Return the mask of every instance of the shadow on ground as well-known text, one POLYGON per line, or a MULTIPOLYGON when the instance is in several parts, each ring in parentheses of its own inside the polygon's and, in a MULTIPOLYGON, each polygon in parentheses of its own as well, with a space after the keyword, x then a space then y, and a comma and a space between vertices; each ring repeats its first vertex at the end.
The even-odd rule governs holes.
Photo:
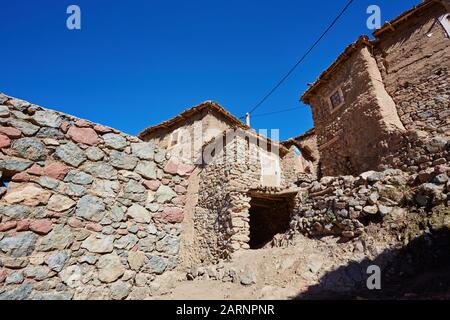
POLYGON ((319 284, 308 288, 306 292, 298 294, 294 299, 450 299, 450 229, 445 227, 438 230, 424 234, 400 249, 384 251, 373 260, 366 259, 359 262, 353 262, 328 273, 320 279, 319 284), (367 268, 372 265, 380 266, 381 272, 381 290, 368 290, 367 285, 367 279, 373 273, 367 274, 367 268))

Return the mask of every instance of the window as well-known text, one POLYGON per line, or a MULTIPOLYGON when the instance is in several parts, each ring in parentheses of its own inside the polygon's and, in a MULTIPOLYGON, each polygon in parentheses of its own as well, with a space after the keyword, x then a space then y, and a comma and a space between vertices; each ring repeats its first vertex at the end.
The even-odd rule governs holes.
POLYGON ((450 14, 444 14, 444 15, 438 18, 438 19, 443 27, 447 33, 447 34, 450 38, 450 14))
POLYGON ((330 97, 329 99, 331 104, 332 110, 337 108, 341 106, 344 103, 341 90, 339 89, 333 93, 330 97))

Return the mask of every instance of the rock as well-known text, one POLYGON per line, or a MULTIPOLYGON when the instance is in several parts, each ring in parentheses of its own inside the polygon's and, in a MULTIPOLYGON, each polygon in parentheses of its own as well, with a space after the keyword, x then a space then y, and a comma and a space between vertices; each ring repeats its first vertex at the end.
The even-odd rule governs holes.
POLYGON ((125 282, 121 281, 117 281, 111 285, 111 295, 112 299, 117 300, 122 300, 126 298, 130 293, 132 286, 129 284, 125 282))
POLYGON ((57 189, 59 185, 59 180, 49 177, 44 176, 40 176, 36 181, 39 185, 45 188, 53 190, 57 189))
POLYGON ((373 205, 377 204, 379 198, 379 194, 376 192, 372 192, 369 197, 369 199, 368 199, 370 204, 373 205))
POLYGON ((98 278, 101 282, 108 283, 114 282, 124 274, 125 269, 120 260, 119 256, 112 254, 108 254, 100 257, 100 258, 97 264, 98 270, 99 268, 98 278))
POLYGON ((128 254, 128 262, 131 269, 135 271, 139 271, 142 266, 143 266, 146 259, 145 253, 141 251, 130 251, 128 254))
POLYGON ((15 140, 11 147, 19 153, 21 157, 31 160, 36 161, 43 160, 47 157, 45 146, 42 142, 35 138, 23 138, 21 139, 15 140))
POLYGON ((6 135, 0 134, 0 149, 9 147, 11 143, 11 141, 6 135))
POLYGON ((65 182, 69 182, 82 185, 86 185, 90 184, 94 181, 93 180, 92 176, 85 173, 81 171, 73 170, 72 170, 67 173, 67 175, 64 180, 65 182))
POLYGON ((87 255, 80 257, 78 261, 80 263, 86 263, 92 265, 94 265, 97 261, 98 260, 96 256, 85 256, 87 255))
POLYGON ((20 273, 16 272, 11 274, 6 278, 5 283, 7 285, 15 284, 19 284, 23 283, 24 279, 23 275, 20 273))
POLYGON ((82 269, 77 265, 71 265, 62 270, 59 274, 59 276, 65 284, 71 288, 76 288, 80 286, 81 285, 82 273, 82 269))
POLYGON ((391 209, 393 208, 389 207, 379 204, 378 207, 380 214, 384 215, 383 216, 388 214, 393 210, 391 209))
POLYGON ((39 187, 33 184, 21 184, 16 187, 8 190, 7 194, 4 196, 4 200, 9 204, 15 204, 22 203, 28 206, 33 206, 43 205, 47 204, 51 194, 50 192, 39 187))
POLYGON ((0 171, 13 172, 20 172, 24 171, 33 165, 33 162, 27 160, 16 158, 9 158, 1 160, 0 161, 0 171))
POLYGON ((90 161, 98 161, 102 160, 105 156, 105 154, 102 150, 97 147, 88 147, 90 148, 86 149, 86 155, 90 161))
POLYGON ((143 207, 137 204, 133 204, 127 211, 127 215, 133 218, 136 222, 141 223, 149 223, 151 220, 151 214, 143 207))
POLYGON ((17 287, 6 291, 2 293, 0 293, 0 300, 26 300, 30 295, 33 289, 33 285, 29 283, 25 283, 17 287))
POLYGON ((28 265, 29 261, 27 258, 4 258, 6 259, 2 259, 3 266, 10 269, 20 269, 24 268, 28 265))
POLYGON ((48 265, 50 269, 54 271, 59 272, 63 269, 64 265, 69 258, 70 256, 67 250, 55 252, 48 256, 45 260, 46 264, 48 265))
POLYGON ((147 258, 146 266, 149 270, 149 271, 154 273, 157 274, 161 274, 166 270, 167 266, 167 262, 162 257, 154 255, 147 255, 148 260, 147 258))
POLYGON ((115 222, 119 222, 123 220, 124 216, 124 212, 120 207, 116 206, 114 206, 111 210, 110 214, 110 218, 115 222))
POLYGON ((71 126, 68 131, 67 134, 73 141, 84 144, 94 146, 92 145, 97 145, 99 141, 97 133, 91 128, 80 128, 75 126, 71 126))
POLYGON ((38 245, 38 250, 40 251, 63 250, 69 247, 74 241, 74 237, 69 226, 55 225, 52 231, 47 235, 39 240, 38 245))
POLYGON ((106 209, 105 205, 100 198, 94 197, 95 196, 86 195, 79 200, 76 211, 76 216, 81 217, 87 220, 98 222, 102 220, 105 214, 106 209))
POLYGON ((113 251, 113 243, 114 239, 112 236, 96 235, 92 235, 87 238, 87 239, 83 241, 81 247, 88 250, 89 251, 95 253, 109 253, 113 251))
POLYGON ((134 300, 142 300, 147 299, 150 295, 150 289, 146 287, 134 287, 132 290, 132 291, 129 296, 129 299, 134 300))
POLYGON ((85 195, 86 194, 86 190, 83 186, 70 183, 68 184, 66 184, 63 188, 63 193, 71 197, 81 197, 85 195))
POLYGON ((155 147, 152 143, 144 142, 142 143, 132 143, 131 146, 132 154, 143 160, 152 160, 154 156, 155 147))
POLYGON ((29 229, 34 232, 41 235, 45 235, 49 233, 53 228, 53 224, 51 220, 47 219, 42 219, 40 220, 36 220, 31 222, 29 226, 29 229))
POLYGON ((439 184, 446 184, 449 179, 445 174, 440 174, 436 176, 433 180, 434 183, 439 184))
POLYGON ((62 212, 67 210, 75 206, 76 202, 69 198, 65 196, 57 194, 54 194, 49 200, 47 205, 47 209, 52 210, 50 211, 62 212))
POLYGON ((163 185, 161 185, 158 189, 155 194, 155 198, 158 203, 164 203, 168 202, 177 196, 176 192, 173 191, 170 187, 163 185))
POLYGON ((101 125, 97 124, 95 125, 94 126, 94 130, 98 132, 103 134, 105 133, 109 133, 113 131, 111 128, 101 125))
POLYGON ((21 137, 21 131, 17 129, 12 127, 8 127, 0 126, 0 134, 6 135, 8 137, 12 139, 16 139, 21 137))
POLYGON ((44 127, 43 129, 42 127, 36 135, 36 137, 40 138, 47 139, 61 140, 65 138, 64 134, 61 131, 54 128, 52 128, 44 127))
POLYGON ((50 277, 54 276, 54 274, 48 267, 44 266, 38 266, 29 266, 23 270, 23 275, 27 278, 31 278, 40 281, 50 278, 50 277))
POLYGON ((43 126, 55 128, 59 128, 62 122, 62 120, 60 116, 56 113, 51 111, 37 111, 32 117, 35 122, 41 126, 43 126))
POLYGON ((4 118, 9 117, 10 113, 10 112, 7 106, 1 105, 0 106, 0 117, 4 118))
POLYGON ((75 144, 71 142, 67 143, 67 144, 57 147, 55 151, 55 156, 67 164, 74 167, 77 167, 83 163, 87 159, 86 156, 82 150, 75 144))
POLYGON ((154 158, 155 162, 159 163, 163 163, 161 162, 165 161, 166 157, 166 152, 164 150, 158 149, 155 154, 154 158))
POLYGON ((156 179, 157 177, 157 168, 155 163, 154 162, 144 161, 140 161, 136 167, 135 172, 141 175, 143 178, 148 179, 156 179))
POLYGON ((363 208, 363 212, 367 214, 374 215, 378 213, 378 208, 375 204, 374 206, 366 206, 363 208))
POLYGON ((7 273, 5 269, 1 268, 0 269, 0 284, 2 284, 5 280, 7 277, 7 273))
POLYGON ((30 215, 30 211, 28 207, 20 205, 0 205, 0 215, 6 216, 12 219, 17 220, 23 219, 29 216, 30 215))
POLYGON ((103 139, 105 143, 106 146, 114 149, 121 150, 125 148, 127 144, 127 140, 123 137, 120 135, 112 133, 108 133, 108 134, 103 135, 103 139))
POLYGON ((164 223, 181 223, 184 219, 184 214, 182 209, 181 208, 173 207, 165 207, 162 213, 158 213, 154 215, 156 219, 164 223))
POLYGON ((31 296, 31 300, 36 300, 49 301, 47 300, 54 301, 62 301, 71 300, 73 296, 73 293, 67 292, 56 292, 58 293, 50 292, 46 292, 48 293, 42 292, 36 292, 31 296))
POLYGON ((21 172, 14 175, 11 179, 14 182, 29 182, 33 179, 32 178, 30 175, 25 172, 21 172))
POLYGON ((152 191, 156 191, 161 185, 161 182, 158 180, 144 180, 144 182, 143 183, 146 188, 152 191))
POLYGON ((164 172, 175 175, 176 174, 177 174, 179 162, 178 161, 176 158, 171 158, 167 163, 164 168, 164 172))
POLYGON ((104 198, 115 198, 118 191, 120 187, 120 183, 117 181, 112 181, 106 180, 96 179, 93 184, 91 190, 92 193, 97 196, 104 198))
POLYGON ((83 171, 87 172, 88 173, 97 178, 110 180, 114 180, 117 179, 117 172, 111 165, 104 163, 89 163, 83 167, 83 171))
POLYGON ((110 162, 113 167, 121 169, 129 170, 133 170, 136 166, 138 162, 138 159, 132 156, 127 155, 121 152, 120 152, 113 150, 110 154, 110 162))
POLYGON ((256 283, 256 273, 251 271, 248 271, 241 275, 240 279, 240 283, 243 285, 250 285, 256 283))
POLYGON ((17 222, 15 221, 9 221, 11 222, 0 223, 0 232, 5 232, 12 229, 15 229, 17 225, 17 222))
POLYGON ((19 119, 12 119, 8 121, 9 125, 21 131, 24 135, 28 136, 32 136, 36 134, 40 128, 26 121, 19 119))
POLYGON ((445 138, 441 137, 434 137, 425 143, 425 146, 428 151, 432 153, 436 153, 444 151, 448 141, 445 138))
POLYGON ((14 257, 22 257, 29 256, 34 250, 37 237, 31 232, 22 232, 13 236, 5 237, 0 241, 0 250, 9 256, 14 257))
POLYGON ((195 168, 195 166, 187 164, 181 163, 178 165, 178 169, 177 174, 181 176, 185 176, 192 172, 195 168))
POLYGON ((137 244, 138 240, 138 238, 133 234, 130 234, 123 236, 115 241, 114 246, 115 247, 119 249, 123 249, 130 250, 137 244))
POLYGON ((47 164, 46 164, 43 170, 43 174, 46 176, 56 179, 61 180, 63 180, 66 175, 70 169, 65 165, 63 163, 57 162, 51 162, 47 164))

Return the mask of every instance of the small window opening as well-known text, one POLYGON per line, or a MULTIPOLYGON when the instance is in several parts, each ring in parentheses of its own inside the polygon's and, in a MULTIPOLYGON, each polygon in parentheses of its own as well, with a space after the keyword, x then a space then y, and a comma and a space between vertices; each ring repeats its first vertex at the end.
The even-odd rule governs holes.
POLYGON ((330 102, 333 110, 339 107, 343 104, 343 98, 340 90, 335 91, 330 97, 330 102))

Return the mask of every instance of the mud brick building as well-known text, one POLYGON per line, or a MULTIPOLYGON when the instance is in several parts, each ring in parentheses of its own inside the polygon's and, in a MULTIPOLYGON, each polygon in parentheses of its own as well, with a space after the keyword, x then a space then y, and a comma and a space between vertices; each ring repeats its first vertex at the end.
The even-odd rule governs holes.
POLYGON ((375 40, 370 40, 365 36, 360 37, 354 44, 350 45, 302 96, 304 102, 311 105, 320 156, 320 171, 324 175, 358 174, 367 170, 376 169, 387 158, 408 143, 405 139, 405 132, 413 130, 420 130, 432 135, 450 135, 450 110, 449 106, 450 94, 449 72, 450 66, 450 26, 449 13, 440 2, 426 1, 403 14, 373 33, 375 40))

